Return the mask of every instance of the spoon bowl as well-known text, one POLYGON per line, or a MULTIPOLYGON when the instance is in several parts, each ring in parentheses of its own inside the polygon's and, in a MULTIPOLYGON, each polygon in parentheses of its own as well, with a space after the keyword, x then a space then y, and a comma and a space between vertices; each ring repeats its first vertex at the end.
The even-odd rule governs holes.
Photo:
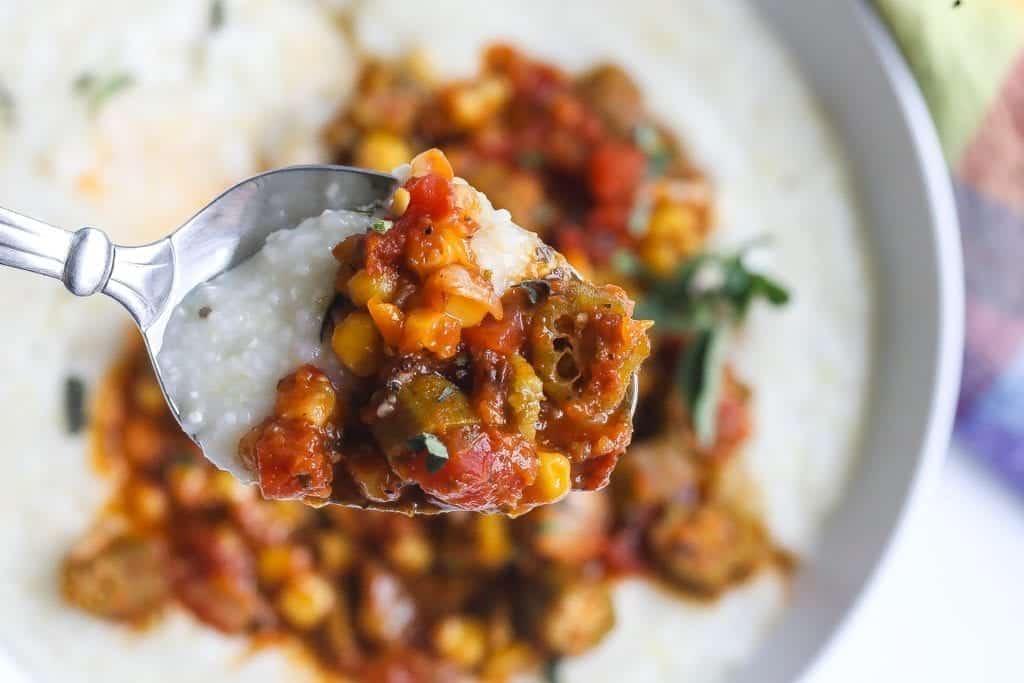
MULTIPOLYGON (((157 380, 178 423, 183 424, 181 412, 166 388, 158 359, 172 312, 192 290, 234 268, 260 251, 270 233, 289 228, 331 209, 371 213, 384 208, 399 184, 393 175, 342 166, 304 165, 270 171, 242 181, 221 194, 169 236, 141 247, 115 246, 101 230, 89 226, 71 232, 0 207, 0 264, 60 279, 71 292, 82 297, 102 292, 126 307, 142 333, 157 380)), ((399 505, 370 502, 353 493, 340 493, 330 501, 342 505, 428 514, 447 510, 429 500, 410 499, 399 505)), ((620 409, 632 418, 638 400, 638 380, 634 374, 620 409)), ((191 432, 188 436, 202 446, 191 432)))

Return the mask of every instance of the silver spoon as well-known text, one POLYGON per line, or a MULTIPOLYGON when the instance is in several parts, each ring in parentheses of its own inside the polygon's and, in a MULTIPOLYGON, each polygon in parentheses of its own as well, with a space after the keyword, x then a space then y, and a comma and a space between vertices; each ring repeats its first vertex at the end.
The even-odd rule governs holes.
MULTIPOLYGON (((228 189, 170 235, 150 244, 135 247, 115 246, 103 231, 89 226, 72 232, 0 207, 0 264, 59 279, 74 295, 87 296, 102 292, 124 305, 141 331, 158 381, 164 387, 158 360, 170 314, 191 290, 244 262, 261 249, 270 233, 330 210, 372 211, 383 207, 396 189, 398 180, 390 175, 345 166, 307 165, 280 169, 257 175, 228 189)), ((635 375, 623 404, 631 417, 636 408, 638 383, 635 375)), ((165 389, 165 397, 178 423, 182 422, 179 411, 165 389)))

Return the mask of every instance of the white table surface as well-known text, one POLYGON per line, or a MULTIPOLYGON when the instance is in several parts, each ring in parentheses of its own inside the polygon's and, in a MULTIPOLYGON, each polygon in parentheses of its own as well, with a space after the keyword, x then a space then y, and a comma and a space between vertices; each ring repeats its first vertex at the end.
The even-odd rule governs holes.
POLYGON ((904 534, 865 601, 841 637, 805 683, 971 682, 985 683, 1024 682, 1024 497, 1012 493, 981 467, 954 449, 945 464, 942 476, 911 516, 904 534))
MULTIPOLYGON (((894 682, 1021 683, 1024 679, 1024 499, 1007 491, 985 471, 955 451, 948 458, 939 481, 914 512, 901 539, 868 596, 839 639, 804 683, 885 683, 894 682)), ((0 654, 0 682, 23 682, 5 664, 0 654)))

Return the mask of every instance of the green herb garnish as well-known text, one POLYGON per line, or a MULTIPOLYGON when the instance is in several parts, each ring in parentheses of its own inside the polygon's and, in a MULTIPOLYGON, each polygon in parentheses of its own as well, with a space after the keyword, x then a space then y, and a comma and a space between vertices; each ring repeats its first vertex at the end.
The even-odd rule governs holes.
POLYGON ((371 224, 371 229, 379 234, 383 234, 389 231, 393 226, 393 222, 386 219, 376 219, 371 224))
POLYGON ((83 380, 74 376, 68 376, 65 381, 64 402, 66 426, 69 433, 76 434, 82 430, 86 422, 85 409, 85 385, 83 380))
POLYGON ((224 25, 226 17, 226 10, 223 0, 211 0, 209 15, 209 28, 211 33, 219 30, 224 25))
POLYGON ((550 283, 545 280, 537 279, 535 280, 526 280, 515 285, 515 287, 521 288, 525 293, 531 305, 535 305, 544 300, 550 295, 551 289, 550 283))
POLYGON ((415 451, 426 450, 426 466, 429 473, 438 473, 445 465, 448 461, 449 457, 448 451, 446 447, 437 436, 428 432, 424 432, 409 439, 408 444, 411 449, 415 451))
POLYGON ((134 85, 135 81, 134 77, 130 74, 122 72, 105 77, 101 77, 91 72, 83 72, 73 81, 73 92, 84 100, 91 115, 96 115, 106 102, 118 93, 134 85))
POLYGON ((640 281, 646 291, 636 306, 636 317, 654 320, 658 329, 667 332, 684 334, 688 341, 677 361, 676 384, 686 400, 700 446, 709 447, 714 444, 716 411, 730 327, 743 321, 753 302, 760 298, 777 307, 789 302, 790 294, 784 286, 768 276, 749 270, 743 258, 759 242, 751 242, 730 255, 707 253, 699 255, 684 263, 670 277, 660 278, 647 270, 629 252, 619 252, 613 256, 612 266, 617 270, 640 281))
POLYGON ((544 679, 545 683, 558 683, 559 678, 558 675, 558 661, 557 657, 552 659, 549 659, 544 662, 543 669, 544 679))
POLYGON ((13 95, 7 87, 2 83, 0 83, 0 125, 7 127, 13 126, 15 122, 15 103, 13 95))
POLYGON ((671 161, 672 153, 670 147, 666 145, 663 137, 657 129, 649 125, 638 125, 634 131, 634 142, 647 157, 648 164, 646 174, 654 178, 665 174, 671 161))
POLYGON ((677 362, 676 384, 687 400, 698 442, 704 448, 714 445, 716 422, 716 412, 721 389, 722 373, 729 328, 723 324, 710 329, 698 332, 693 340, 683 350, 677 362))

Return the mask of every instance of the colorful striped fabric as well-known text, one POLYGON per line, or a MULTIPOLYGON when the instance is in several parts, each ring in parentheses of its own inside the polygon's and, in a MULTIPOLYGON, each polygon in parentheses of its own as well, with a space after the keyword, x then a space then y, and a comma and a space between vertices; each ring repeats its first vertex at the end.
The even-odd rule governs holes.
POLYGON ((986 461, 1024 494, 1024 0, 877 0, 877 5, 903 49, 932 111, 953 176, 961 225, 966 275, 966 338, 962 389, 957 411, 956 438, 971 453, 986 461))

